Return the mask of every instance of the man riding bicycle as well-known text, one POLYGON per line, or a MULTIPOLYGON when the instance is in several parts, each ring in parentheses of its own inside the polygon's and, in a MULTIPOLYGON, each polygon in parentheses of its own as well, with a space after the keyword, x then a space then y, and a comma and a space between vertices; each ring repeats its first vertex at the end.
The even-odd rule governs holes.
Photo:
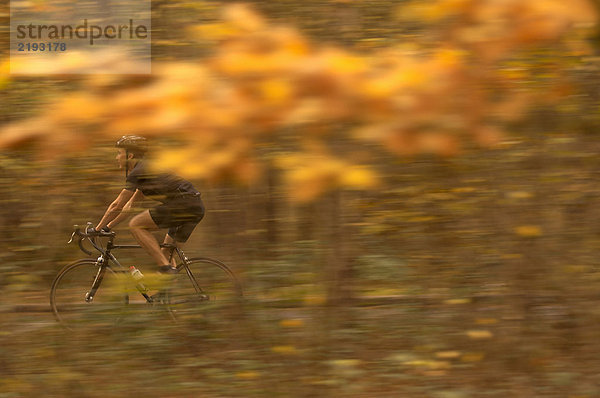
POLYGON ((168 244, 185 243, 196 226, 202 219, 205 212, 200 193, 190 182, 172 174, 160 173, 154 173, 150 171, 144 159, 147 148, 147 142, 144 137, 127 135, 119 139, 115 145, 118 149, 117 159, 120 169, 125 168, 126 174, 126 185, 116 199, 111 203, 95 229, 107 231, 113 228, 128 216, 133 204, 147 197, 162 202, 158 206, 140 213, 132 218, 129 223, 132 234, 139 243, 154 259, 159 267, 159 272, 166 273, 176 273, 174 261, 169 261, 170 250, 166 248, 161 248, 151 231, 163 228, 169 228, 163 243, 168 244))

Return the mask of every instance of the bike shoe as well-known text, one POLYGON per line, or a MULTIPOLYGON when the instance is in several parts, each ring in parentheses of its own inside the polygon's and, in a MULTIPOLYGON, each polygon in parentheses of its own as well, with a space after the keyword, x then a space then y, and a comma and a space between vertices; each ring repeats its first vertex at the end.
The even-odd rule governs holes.
POLYGON ((158 272, 162 274, 177 274, 178 272, 177 268, 173 267, 169 265, 158 266, 158 272))

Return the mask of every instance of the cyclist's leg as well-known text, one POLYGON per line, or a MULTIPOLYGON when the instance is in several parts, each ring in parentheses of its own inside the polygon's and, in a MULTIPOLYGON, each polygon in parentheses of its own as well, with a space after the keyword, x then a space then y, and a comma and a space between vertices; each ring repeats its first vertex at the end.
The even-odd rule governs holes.
POLYGON ((159 267, 170 263, 167 258, 163 253, 158 242, 150 231, 159 229, 150 214, 149 209, 131 218, 129 225, 133 235, 138 242, 152 257, 156 262, 159 267))
MULTIPOLYGON (((164 239, 163 244, 171 244, 176 245, 179 247, 182 245, 177 243, 173 237, 171 237, 167 232, 164 239)), ((172 254, 172 252, 170 248, 162 248, 161 250, 166 259, 168 259, 172 254)), ((176 259, 174 255, 171 260, 171 266, 176 267, 176 259)))

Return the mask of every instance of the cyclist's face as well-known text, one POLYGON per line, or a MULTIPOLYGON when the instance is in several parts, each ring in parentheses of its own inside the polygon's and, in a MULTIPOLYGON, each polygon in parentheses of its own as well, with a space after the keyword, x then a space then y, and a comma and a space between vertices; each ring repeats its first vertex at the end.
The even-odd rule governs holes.
POLYGON ((126 150, 122 148, 118 148, 118 152, 116 158, 117 161, 119 165, 119 168, 122 169, 124 168, 126 164, 127 158, 126 150))

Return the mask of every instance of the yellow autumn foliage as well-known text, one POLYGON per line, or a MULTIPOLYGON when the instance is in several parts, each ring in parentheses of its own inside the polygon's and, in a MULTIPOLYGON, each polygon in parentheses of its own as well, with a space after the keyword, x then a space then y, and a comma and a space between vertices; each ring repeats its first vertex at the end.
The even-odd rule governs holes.
POLYGON ((542 231, 540 227, 533 225, 524 225, 516 228, 515 231, 519 236, 524 237, 537 237, 542 235, 542 231))
POLYGON ((259 31, 261 29, 266 28, 266 23, 262 17, 251 9, 250 7, 244 4, 238 3, 225 8, 223 15, 225 20, 241 30, 243 34, 259 31))
POLYGON ((10 61, 6 60, 2 60, 4 61, 0 61, 0 90, 1 90, 9 83, 10 79, 9 80, 10 70, 10 61))
POLYGON ((279 322, 279 326, 286 328, 295 328, 302 327, 306 324, 305 323, 302 319, 284 319, 279 322))
POLYGON ((262 375, 258 372, 254 371, 247 371, 243 372, 239 372, 235 374, 237 378, 251 380, 259 378, 262 375))
MULTIPOLYGON (((177 168, 180 173, 214 180, 231 177, 249 183, 260 177, 262 160, 252 150, 257 147, 277 148, 283 141, 294 160, 276 160, 284 172, 284 179, 295 199, 307 202, 332 189, 374 189, 380 182, 374 167, 359 165, 347 155, 329 155, 330 151, 314 151, 306 148, 303 138, 310 136, 322 143, 321 147, 336 146, 329 137, 343 136, 348 145, 384 150, 400 156, 427 153, 449 156, 459 153, 465 140, 488 148, 500 142, 504 134, 501 128, 490 124, 489 114, 497 120, 515 121, 536 98, 518 83, 530 78, 526 64, 510 68, 498 61, 550 39, 559 40, 575 30, 588 29, 597 19, 590 1, 533 0, 525 3, 518 1, 435 0, 411 2, 398 8, 399 18, 434 22, 444 20, 431 34, 424 33, 425 41, 379 49, 367 54, 311 42, 296 28, 271 24, 249 5, 235 4, 223 7, 222 20, 195 26, 190 32, 197 40, 214 42, 214 52, 202 61, 154 62, 152 77, 131 86, 119 87, 118 80, 92 77, 84 81, 82 89, 52 103, 35 119, 13 123, 0 129, 0 145, 5 148, 33 141, 44 142, 59 138, 64 144, 73 148, 85 148, 85 142, 73 132, 96 125, 92 134, 112 138, 124 134, 155 136, 175 135, 191 148, 189 152, 159 156, 158 165, 177 168)), ((44 68, 67 73, 74 67, 87 66, 93 69, 117 56, 108 51, 102 59, 91 59, 82 53, 71 52, 50 65, 34 65, 32 73, 43 73, 44 68)), ((7 61, 0 68, 0 87, 6 83, 7 61)), ((537 232, 529 230, 516 230, 520 236, 535 236, 537 232)), ((579 33, 568 40, 582 42, 586 36, 579 33)))
POLYGON ((490 331, 486 330, 470 330, 466 332, 466 333, 469 338, 477 340, 488 339, 492 338, 494 336, 493 335, 490 331))
POLYGON ((342 186, 352 189, 369 189, 373 188, 377 186, 379 182, 378 177, 375 172, 370 169, 366 167, 355 166, 351 166, 345 170, 340 179, 342 186))
POLYGON ((459 351, 440 351, 435 354, 436 357, 440 359, 455 359, 460 357, 461 356, 461 352, 459 351))
POLYGON ((293 95, 292 87, 289 82, 282 79, 267 79, 260 84, 261 92, 262 96, 268 103, 276 105, 289 101, 293 95))
POLYGON ((234 37, 237 33, 233 26, 229 25, 225 23, 209 23, 207 24, 197 25, 191 28, 190 27, 190 32, 200 40, 212 40, 216 41, 223 40, 227 38, 234 37))
POLYGON ((299 353, 298 349, 294 346, 290 345, 282 345, 278 346, 275 346, 271 347, 271 351, 278 354, 285 355, 295 355, 299 354, 299 353))
POLYGON ((319 154, 282 154, 276 158, 276 163, 284 172, 285 181, 288 185, 292 194, 292 199, 301 202, 313 199, 331 188, 362 189, 371 189, 379 185, 379 178, 376 172, 366 166, 353 165, 335 157, 319 154))

